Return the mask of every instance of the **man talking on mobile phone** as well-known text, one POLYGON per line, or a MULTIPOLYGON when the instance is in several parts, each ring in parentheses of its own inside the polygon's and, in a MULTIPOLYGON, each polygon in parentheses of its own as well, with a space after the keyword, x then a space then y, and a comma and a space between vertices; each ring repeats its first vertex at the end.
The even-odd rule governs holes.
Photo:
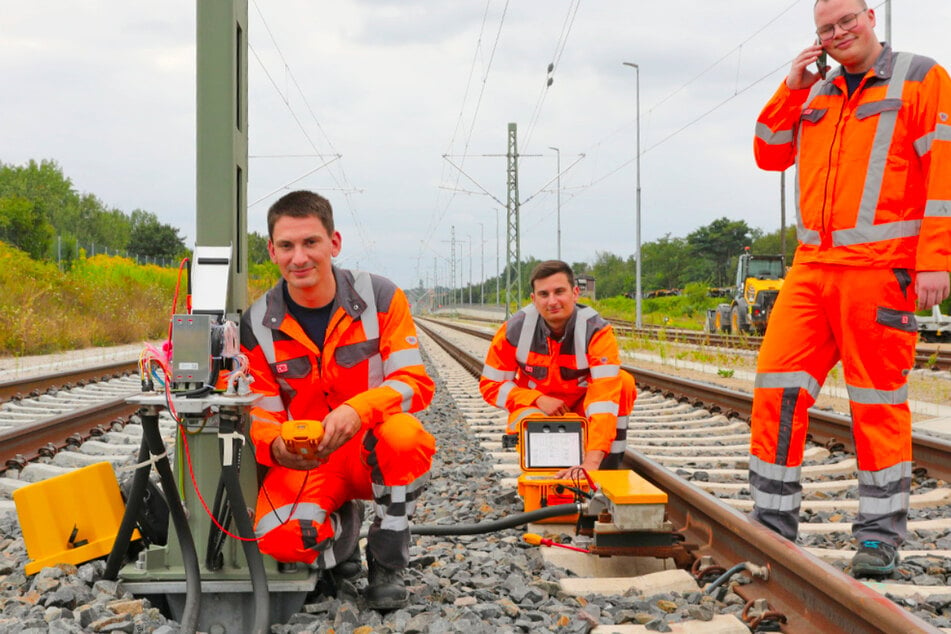
POLYGON ((858 547, 850 568, 855 577, 891 575, 899 558, 897 551, 906 536, 912 470, 911 417, 907 399, 907 375, 913 367, 917 332, 915 309, 926 310, 948 297, 951 249, 951 81, 946 70, 927 57, 895 51, 875 37, 876 13, 862 0, 816 0, 814 7, 817 42, 796 55, 787 77, 758 117, 754 145, 757 164, 763 169, 781 171, 797 165, 799 248, 774 308, 758 360, 752 419, 750 482, 755 520, 793 541, 797 537, 802 487, 800 481, 809 412, 829 371, 841 360, 850 403, 857 460, 859 509, 851 528, 858 547), (825 53, 840 64, 824 78, 809 69, 825 53))

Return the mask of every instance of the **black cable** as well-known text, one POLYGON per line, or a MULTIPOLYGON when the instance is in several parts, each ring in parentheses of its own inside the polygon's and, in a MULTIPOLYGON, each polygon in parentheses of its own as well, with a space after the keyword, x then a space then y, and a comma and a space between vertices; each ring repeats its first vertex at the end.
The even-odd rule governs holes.
MULTIPOLYGON (((205 561, 205 567, 212 571, 220 570, 223 566, 222 550, 225 539, 225 534, 214 521, 209 524, 209 531, 205 561)), ((225 484, 220 477, 212 507, 212 517, 227 530, 230 519, 230 506, 225 496, 225 484)))
POLYGON ((418 525, 410 527, 410 532, 415 535, 429 535, 433 536, 454 535, 467 535, 484 534, 518 526, 532 522, 559 516, 581 513, 583 504, 577 503, 567 503, 515 514, 496 520, 471 524, 433 525, 418 525))
POLYGON ((254 624, 252 632, 265 634, 270 631, 270 603, 266 571, 262 555, 256 542, 252 523, 245 509, 247 508, 241 488, 238 474, 241 457, 242 440, 229 435, 237 430, 240 419, 239 415, 222 412, 220 416, 220 431, 229 436, 223 437, 219 446, 222 459, 221 479, 224 483, 238 535, 243 538, 241 542, 250 573, 254 598, 254 624), (231 460, 230 464, 224 464, 225 442, 232 442, 231 460))
POLYGON ((169 510, 180 544, 185 574, 185 601, 181 623, 182 632, 193 633, 197 631, 201 596, 201 584, 199 560, 194 540, 189 527, 187 518, 181 504, 166 449, 158 424, 158 414, 147 413, 143 410, 140 414, 143 430, 143 436, 146 441, 160 479, 161 486, 169 505, 169 510))
POLYGON ((137 462, 138 466, 135 472, 131 489, 126 504, 126 508, 111 551, 108 557, 103 575, 105 580, 113 580, 117 579, 119 569, 124 562, 131 538, 144 502, 150 469, 148 466, 149 452, 147 441, 143 435, 139 450, 137 462))

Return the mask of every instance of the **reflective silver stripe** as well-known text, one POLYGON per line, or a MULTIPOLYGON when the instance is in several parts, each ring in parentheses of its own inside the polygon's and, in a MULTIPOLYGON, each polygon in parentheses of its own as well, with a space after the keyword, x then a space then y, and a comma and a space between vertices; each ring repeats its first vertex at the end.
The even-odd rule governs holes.
POLYGON ((482 375, 490 380, 499 382, 509 380, 514 380, 516 376, 516 371, 503 371, 485 364, 482 370, 482 375))
POLYGON ((401 405, 402 412, 409 412, 412 405, 412 400, 415 393, 411 387, 403 381, 395 380, 387 380, 380 385, 389 387, 398 392, 403 398, 401 405))
POLYGON ((251 419, 253 423, 258 424, 265 424, 279 426, 282 424, 271 419, 258 417, 252 414, 251 419))
POLYGON ((507 422, 507 433, 518 433, 521 421, 532 415, 540 415, 544 416, 545 414, 542 410, 535 408, 526 408, 521 410, 517 416, 507 422))
POLYGON ((884 498, 865 496, 859 496, 859 511, 860 515, 885 515, 907 510, 909 494, 908 492, 900 492, 884 498))
POLYGON ((266 295, 253 303, 248 312, 248 318, 251 323, 252 331, 268 363, 272 365, 276 362, 275 356, 273 334, 270 328, 266 327, 262 323, 267 306, 266 295))
POLYGON ((590 368, 590 374, 592 379, 597 379, 614 377, 619 375, 620 365, 600 365, 598 366, 594 366, 590 368))
MULTIPOLYGON (((354 288, 367 305, 360 316, 360 322, 363 328, 364 336, 367 341, 378 340, 380 336, 379 319, 375 295, 373 288, 371 275, 364 271, 352 271, 354 278, 354 288)), ((385 374, 381 355, 377 353, 368 359, 368 386, 372 388, 382 384, 385 374)))
POLYGON ((591 403, 586 407, 585 412, 588 417, 599 414, 608 414, 616 416, 620 406, 616 403, 609 401, 600 401, 591 403))
POLYGON ((625 451, 626 447, 626 440, 616 440, 611 443, 610 449, 610 453, 621 453, 625 451))
POLYGON ((255 530, 256 536, 260 537, 284 523, 293 520, 311 520, 319 524, 324 522, 327 516, 327 511, 317 504, 300 502, 296 506, 296 510, 294 504, 287 504, 273 510, 260 519, 255 530))
POLYGON ((901 462, 889 467, 875 471, 858 470, 857 475, 860 484, 883 489, 893 484, 912 477, 912 462, 901 462))
POLYGON ((384 363, 384 371, 386 376, 404 368, 423 364, 422 356, 418 348, 411 348, 391 353, 384 363))
POLYGON ((847 385, 847 390, 850 401, 860 404, 871 405, 899 405, 907 401, 908 393, 906 385, 894 390, 881 390, 873 388, 863 388, 847 385))
POLYGON ((925 217, 951 217, 951 201, 947 200, 932 200, 927 202, 924 213, 925 217))
POLYGON ((618 416, 617 421, 617 429, 627 429, 629 425, 629 416, 625 415, 626 416, 618 416))
MULTIPOLYGON (((917 235, 919 231, 920 221, 903 221, 875 224, 875 216, 881 194, 889 151, 892 143, 899 114, 899 110, 889 110, 879 114, 868 163, 863 191, 855 227, 831 232, 834 246, 845 246, 917 235)), ((897 53, 895 57, 895 67, 886 92, 885 99, 901 99, 913 55, 905 53, 897 53)))
MULTIPOLYGON (((802 244, 817 245, 821 245, 821 239, 818 231, 806 228, 803 219, 800 205, 801 197, 801 177, 800 152, 797 150, 795 158, 796 169, 794 182, 795 186, 794 198, 797 220, 797 238, 802 244)), ((808 96, 802 107, 804 111, 808 106, 819 93, 823 82, 816 82, 812 87, 808 96)), ((802 137, 804 126, 800 125, 796 129, 796 148, 802 148, 802 137)))
POLYGON ((496 400, 496 406, 502 409, 506 409, 506 402, 509 394, 516 386, 515 382, 507 381, 499 388, 498 396, 496 400))
POLYGON ((578 370, 584 370, 589 368, 587 356, 587 341, 586 337, 587 329, 587 321, 599 314, 592 308, 587 306, 577 310, 574 327, 574 334, 573 339, 575 348, 576 366, 578 370))
POLYGON ((931 151, 934 140, 945 141, 951 141, 951 125, 945 124, 937 124, 934 131, 921 137, 914 142, 915 149, 919 156, 923 156, 931 151))
POLYGON ((784 512, 797 511, 801 505, 801 492, 791 495, 781 495, 765 493, 754 487, 751 487, 751 497, 755 506, 762 510, 766 510, 784 512))
POLYGON ((531 344, 539 318, 539 313, 532 304, 522 309, 526 316, 523 322, 516 350, 516 359, 519 364, 525 365, 527 362, 531 344))
POLYGON ((794 372, 786 372, 756 373, 754 388, 786 388, 797 387, 806 390, 814 399, 818 397, 821 387, 817 380, 808 373, 804 371, 798 371, 794 372))
POLYGON ((259 399, 255 404, 258 407, 276 413, 283 413, 285 410, 283 402, 279 396, 267 396, 259 399))
POLYGON ((798 483, 801 478, 801 467, 788 467, 767 462, 754 455, 749 455, 749 470, 767 479, 782 482, 793 482, 798 483))
MULTIPOLYGON (((381 516, 381 530, 402 531, 408 529, 409 525, 406 513, 397 516, 386 514, 385 509, 381 516)), ((389 496, 391 504, 405 504, 407 500, 407 487, 404 485, 395 486, 389 487, 389 496)))
POLYGON ((755 137, 769 145, 782 145, 791 143, 793 140, 793 129, 781 130, 774 132, 765 124, 761 122, 757 122, 755 132, 755 137))

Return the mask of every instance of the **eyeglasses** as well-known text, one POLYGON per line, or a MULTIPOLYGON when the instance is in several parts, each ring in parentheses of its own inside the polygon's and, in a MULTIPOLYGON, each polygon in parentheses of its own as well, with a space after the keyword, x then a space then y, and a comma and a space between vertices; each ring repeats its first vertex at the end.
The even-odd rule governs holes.
POLYGON ((823 41, 828 40, 833 38, 835 33, 835 27, 837 26, 844 31, 850 31, 856 27, 858 16, 865 12, 865 10, 846 15, 839 19, 836 23, 823 25, 816 30, 817 36, 823 41))

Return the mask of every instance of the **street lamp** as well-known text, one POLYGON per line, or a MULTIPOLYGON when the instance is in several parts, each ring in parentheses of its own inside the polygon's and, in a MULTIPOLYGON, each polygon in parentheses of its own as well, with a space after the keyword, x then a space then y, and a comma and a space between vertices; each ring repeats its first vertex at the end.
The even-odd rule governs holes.
POLYGON ((560 194, 561 190, 560 183, 560 176, 561 172, 560 167, 560 148, 548 146, 556 152, 557 186, 557 259, 561 261, 561 233, 560 194))
POLYGON ((642 300, 641 285, 641 193, 640 170, 640 130, 639 83, 639 66, 635 63, 623 62, 623 65, 634 68, 636 80, 636 255, 636 286, 635 290, 636 310, 635 327, 642 328, 642 309, 641 304, 642 300))

